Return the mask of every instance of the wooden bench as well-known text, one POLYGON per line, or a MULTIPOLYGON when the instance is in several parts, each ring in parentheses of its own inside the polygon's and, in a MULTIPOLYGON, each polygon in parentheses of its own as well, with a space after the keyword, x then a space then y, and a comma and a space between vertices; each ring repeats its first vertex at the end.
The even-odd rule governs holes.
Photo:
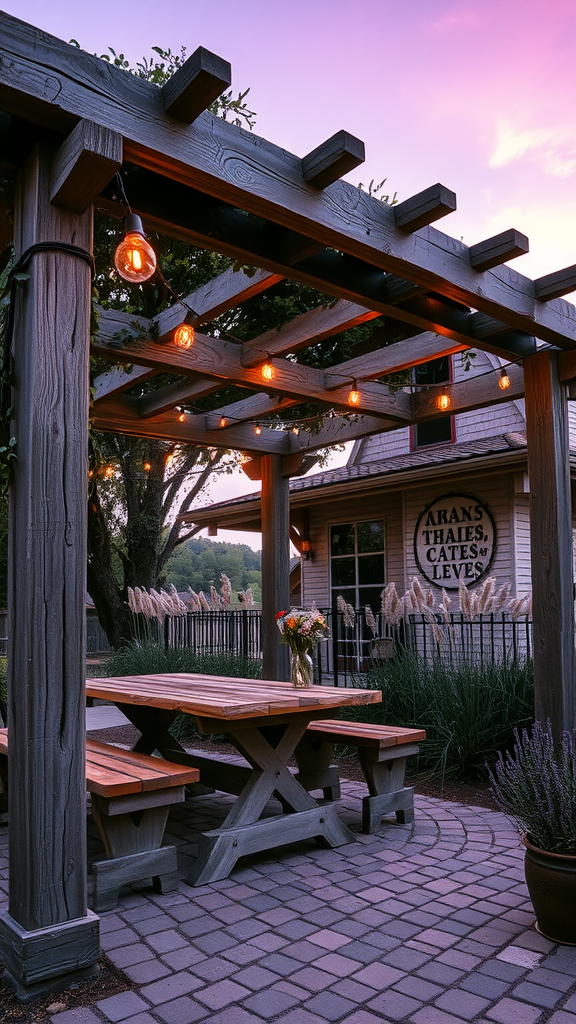
POLYGON ((337 800, 341 796, 337 768, 332 764, 334 743, 339 743, 357 747, 360 762, 368 788, 369 794, 362 799, 362 828, 365 833, 376 831, 384 815, 395 813, 397 822, 406 823, 414 821, 413 787, 404 786, 406 759, 419 751, 418 743, 426 738, 426 731, 342 720, 318 720, 310 723, 303 739, 296 750, 296 757, 299 770, 297 777, 306 790, 322 789, 325 799, 337 800))
MULTIPOLYGON (((151 877, 156 890, 164 893, 176 889, 176 847, 161 845, 170 805, 185 801, 185 785, 199 781, 198 769, 172 763, 156 757, 135 753, 88 738, 86 744, 86 784, 92 796, 92 812, 105 848, 107 859, 93 863, 93 905, 96 912, 112 909, 116 905, 120 888, 126 884, 151 877)), ((7 754, 8 748, 7 729, 0 729, 0 773, 5 801, 8 791, 7 754)))

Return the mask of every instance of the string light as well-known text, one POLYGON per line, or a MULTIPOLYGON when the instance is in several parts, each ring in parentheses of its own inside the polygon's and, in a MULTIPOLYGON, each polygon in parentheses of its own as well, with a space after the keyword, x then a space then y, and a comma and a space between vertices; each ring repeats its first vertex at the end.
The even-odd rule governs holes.
POLYGON ((293 434, 294 434, 297 436, 299 435, 300 429, 298 426, 293 426, 291 429, 293 434))
POLYGON ((443 412, 447 411, 450 408, 451 402, 450 396, 446 392, 442 392, 436 399, 436 405, 439 410, 443 412))
POLYGON ((227 423, 226 417, 225 416, 221 416, 219 425, 221 429, 222 428, 226 427, 227 423))
POLYGON ((175 344, 184 349, 189 349, 194 344, 195 336, 195 332, 193 326, 186 324, 182 324, 174 331, 174 340, 175 344))
POLYGON ((151 469, 151 465, 150 462, 144 462, 143 467, 144 472, 148 473, 151 469))
POLYGON ((271 363, 265 362, 261 369, 261 375, 263 379, 268 382, 272 381, 274 377, 274 368, 271 363))
POLYGON ((104 470, 104 474, 105 478, 110 479, 114 477, 115 473, 114 467, 112 465, 108 465, 104 470))
POLYGON ((178 416, 178 421, 182 423, 186 421, 186 415, 184 412, 180 412, 178 416))
POLYGON ((498 385, 501 390, 506 390, 511 386, 511 382, 510 378, 508 374, 504 368, 502 368, 500 376, 498 380, 498 385))
POLYGON ((130 211, 124 220, 123 237, 116 249, 114 256, 114 263, 117 271, 122 278, 130 283, 142 283, 150 279, 157 269, 157 261, 155 252, 145 236, 141 218, 130 211))
POLYGON ((262 429, 260 425, 255 425, 254 428, 254 434, 258 436, 261 435, 262 431, 262 429))
POLYGON ((359 405, 361 399, 361 395, 358 389, 356 380, 354 380, 352 387, 348 395, 348 399, 347 400, 349 405, 354 406, 359 405))

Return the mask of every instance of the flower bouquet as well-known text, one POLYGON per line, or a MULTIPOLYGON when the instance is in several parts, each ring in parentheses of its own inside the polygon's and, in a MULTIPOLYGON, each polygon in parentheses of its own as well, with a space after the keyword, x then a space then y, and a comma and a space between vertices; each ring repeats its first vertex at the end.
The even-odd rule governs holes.
POLYGON ((313 677, 313 665, 310 653, 319 642, 329 637, 329 628, 325 618, 318 609, 307 610, 292 608, 288 611, 281 611, 277 613, 276 618, 278 628, 281 634, 281 641, 289 645, 291 658, 291 679, 294 686, 300 688, 312 686, 313 677))

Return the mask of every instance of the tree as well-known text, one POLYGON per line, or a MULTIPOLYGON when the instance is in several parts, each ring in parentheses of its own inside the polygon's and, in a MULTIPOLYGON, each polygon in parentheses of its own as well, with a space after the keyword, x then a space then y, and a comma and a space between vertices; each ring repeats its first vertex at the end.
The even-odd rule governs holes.
MULTIPOLYGON (((166 563, 177 547, 198 531, 194 528, 182 531, 177 516, 189 509, 215 472, 231 471, 235 458, 226 452, 116 434, 91 434, 88 517, 88 588, 103 627, 112 646, 117 647, 133 637, 132 617, 126 602, 128 586, 158 586, 166 563)), ((224 271, 230 264, 230 260, 157 234, 151 238, 164 273, 141 287, 131 287, 110 273, 118 233, 115 222, 99 213, 95 219, 95 254, 96 262, 95 299, 103 308, 114 308, 151 317, 172 302, 176 294, 185 295, 224 271)), ((153 57, 137 64, 134 74, 160 85, 186 60, 184 49, 179 56, 155 47, 153 57)), ((251 126, 253 115, 245 101, 246 93, 234 97, 230 91, 213 104, 213 112, 251 126)), ((131 71, 123 55, 111 51, 102 58, 131 71)), ((93 362, 93 376, 111 367, 93 362)), ((146 386, 133 389, 133 394, 144 394, 146 386)))

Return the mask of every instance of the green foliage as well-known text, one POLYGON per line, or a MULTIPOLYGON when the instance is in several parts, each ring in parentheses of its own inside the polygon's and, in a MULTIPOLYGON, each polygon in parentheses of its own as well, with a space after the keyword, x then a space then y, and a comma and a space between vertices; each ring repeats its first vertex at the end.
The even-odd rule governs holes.
POLYGON ((515 730, 514 752, 500 755, 493 772, 488 773, 496 800, 503 811, 510 815, 521 834, 525 834, 533 845, 545 851, 567 855, 576 855, 576 733, 563 732, 559 745, 555 745, 549 722, 546 730, 536 721, 531 736, 525 728, 521 735, 515 730))
MULTIPOLYGON (((253 678, 261 678, 261 661, 223 654, 209 655, 196 655, 188 648, 167 648, 162 645, 151 643, 129 645, 115 652, 106 663, 106 676, 129 675, 148 675, 174 673, 199 673, 208 675, 253 678)), ((170 730, 177 739, 183 741, 198 737, 193 720, 190 715, 182 714, 176 718, 170 730)))
POLYGON ((343 710, 342 717, 385 724, 426 729, 428 739, 420 745, 418 768, 434 777, 478 776, 483 774, 485 764, 510 743, 514 727, 528 724, 533 718, 533 672, 531 663, 477 665, 462 663, 456 666, 445 666, 438 662, 428 663, 409 651, 404 656, 383 666, 375 668, 368 674, 367 685, 382 691, 382 703, 343 710))
POLYGON ((165 571, 166 584, 173 583, 178 591, 185 591, 190 587, 197 592, 201 590, 208 592, 211 584, 219 590, 221 573, 225 573, 230 579, 232 586, 233 604, 235 593, 252 585, 256 602, 260 600, 261 587, 260 552, 256 552, 246 545, 212 541, 201 538, 193 538, 178 548, 167 563, 165 571))

